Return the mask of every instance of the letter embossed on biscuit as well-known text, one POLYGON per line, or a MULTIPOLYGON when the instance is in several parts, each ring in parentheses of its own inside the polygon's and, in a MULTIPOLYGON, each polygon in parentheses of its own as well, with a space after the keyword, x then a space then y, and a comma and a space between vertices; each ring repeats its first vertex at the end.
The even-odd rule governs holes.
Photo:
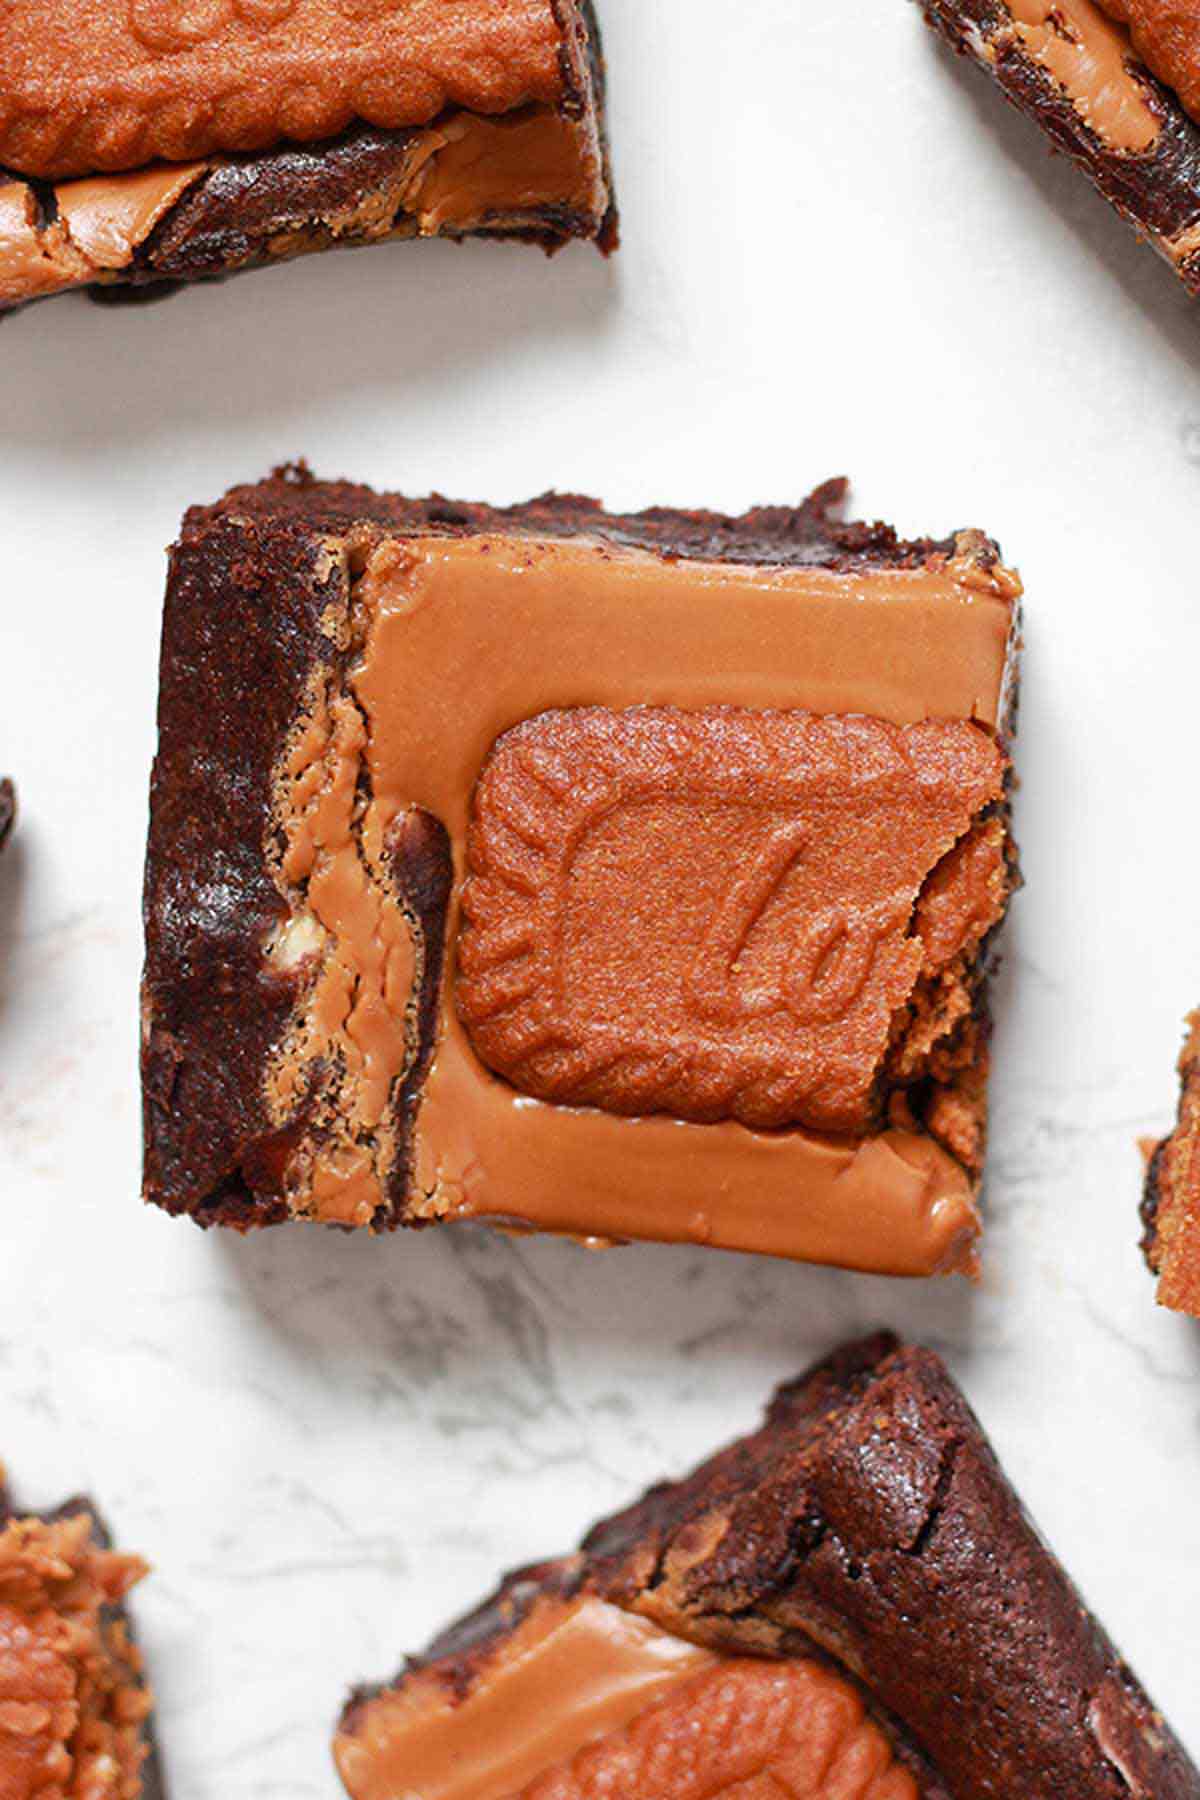
MULTIPOLYGON (((797 1125, 833 1132, 869 1130, 879 1115, 881 1073, 897 1020, 929 965, 915 910, 926 879, 1003 791, 1004 757, 990 736, 964 721, 935 721, 902 728, 867 719, 716 709, 588 709, 540 715, 498 740, 478 781, 468 842, 455 987, 459 1013, 479 1059, 519 1090, 544 1100, 629 1114, 661 1112, 702 1123, 731 1118, 762 1129, 797 1125)), ((970 906, 966 890, 954 886, 940 903, 952 910, 970 906)), ((962 941, 947 919, 939 941, 962 941)))

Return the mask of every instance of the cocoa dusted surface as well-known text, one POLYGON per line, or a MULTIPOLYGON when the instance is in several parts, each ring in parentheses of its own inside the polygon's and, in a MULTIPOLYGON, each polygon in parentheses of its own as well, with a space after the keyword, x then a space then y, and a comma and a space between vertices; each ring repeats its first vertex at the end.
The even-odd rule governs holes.
MULTIPOLYGON (((1068 155, 1135 230, 1150 237, 1167 255, 1166 244, 1200 225, 1200 126, 1191 118, 1174 92, 1143 69, 1140 84, 1162 128, 1148 151, 1140 154, 1114 150, 1086 123, 1068 97, 1019 41, 994 42, 1012 28, 1012 14, 1005 0, 918 0, 930 26, 958 52, 972 55, 999 86, 1007 99, 1035 122, 1059 149, 1068 155), (986 46, 987 62, 975 46, 986 46)), ((1200 246, 1169 258, 1192 295, 1200 294, 1200 246)))
MULTIPOLYGON (((432 1668, 461 1695, 471 1691, 492 1653, 541 1596, 594 1594, 722 1654, 820 1658, 854 1681, 929 1800, 1198 1800, 1200 1776, 1028 1520, 978 1422, 937 1355, 882 1333, 842 1348, 775 1395, 762 1429, 721 1451, 684 1480, 655 1487, 630 1509, 594 1527, 576 1555, 518 1570, 480 1608, 443 1634, 389 1684, 400 1691, 411 1673, 432 1668)), ((351 1735, 379 1687, 353 1693, 339 1729, 351 1735)))
MULTIPOLYGON (((18 1506, 6 1480, 4 1466, 0 1463, 0 1531, 20 1518, 36 1518, 48 1524, 86 1514, 92 1519, 93 1539, 98 1548, 106 1550, 114 1548, 112 1536, 101 1514, 91 1500, 84 1496, 75 1496, 49 1512, 33 1513, 18 1506)), ((164 1767, 151 1717, 142 1730, 148 1753, 142 1767, 139 1800, 169 1800, 164 1767)), ((114 1613, 124 1626, 132 1642, 136 1645, 137 1638, 130 1621, 127 1607, 121 1604, 114 1613)))
MULTIPOLYGON (((281 1190, 282 1172, 310 1120, 303 1104, 282 1131, 268 1114, 265 1072, 295 1013, 304 977, 267 967, 262 947, 288 914, 264 852, 276 831, 274 780, 278 757, 317 668, 330 665, 331 649, 319 626, 327 608, 349 605, 350 570, 328 552, 328 538, 349 538, 362 548, 386 532, 582 534, 672 557, 854 570, 909 568, 952 552, 955 539, 902 541, 889 526, 842 521, 847 483, 828 481, 796 508, 757 508, 739 517, 662 509, 626 516, 608 515, 588 497, 551 495, 510 509, 384 494, 345 482, 318 482, 299 465, 189 512, 171 556, 163 629, 158 712, 159 749, 151 778, 151 819, 145 876, 142 1077, 145 1198, 171 1213, 244 1231, 285 1222, 292 1214, 281 1190)), ((424 955, 417 1060, 396 1101, 402 1138, 410 1139, 421 1082, 431 1056, 449 868, 446 847, 436 832, 422 827, 418 854, 397 871, 424 955)), ((373 1228, 386 1230, 405 1222, 410 1160, 402 1155, 373 1228)), ((985 542, 982 559, 999 562, 998 550, 985 542)))

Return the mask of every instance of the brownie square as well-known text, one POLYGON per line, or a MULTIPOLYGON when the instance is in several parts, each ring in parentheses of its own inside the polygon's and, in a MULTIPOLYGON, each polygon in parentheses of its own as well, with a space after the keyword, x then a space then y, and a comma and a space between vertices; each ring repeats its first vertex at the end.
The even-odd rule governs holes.
POLYGON ((616 518, 589 500, 550 497, 508 510, 384 495, 291 472, 190 513, 171 559, 145 900, 144 1054, 145 1193, 169 1211, 242 1229, 298 1218, 374 1230, 474 1218, 594 1239, 691 1241, 905 1274, 974 1269, 984 1140, 990 950, 1016 876, 1007 808, 1019 584, 981 533, 904 543, 889 529, 843 522, 844 484, 832 483, 798 508, 760 509, 741 518, 661 511, 616 518))
POLYGON ((1135 230, 1167 260, 1192 294, 1200 292, 1200 126, 1196 121, 1200 95, 1200 30, 1195 16, 1186 19, 1166 0, 947 0, 919 0, 928 23, 957 50, 969 56, 995 82, 1008 100, 1037 124, 1056 148, 1065 152, 1135 230))
POLYGON ((68 1795, 94 1800, 164 1800, 165 1790, 150 1721, 153 1702, 125 1607, 126 1596, 148 1571, 140 1558, 113 1551, 107 1531, 90 1500, 76 1499, 47 1514, 22 1513, 14 1504, 0 1467, 0 1792, 6 1800, 40 1800, 41 1796, 68 1795))
POLYGON ((481 235, 527 239, 552 250, 578 236, 611 250, 617 234, 603 117, 603 64, 590 0, 533 0, 526 6, 481 7, 472 0, 276 0, 266 9, 226 0, 200 10, 175 0, 105 0, 81 10, 74 0, 11 0, 0 20, 0 309, 81 286, 100 298, 168 290, 174 284, 229 274, 315 251, 412 237, 481 235))
POLYGON ((575 1554, 514 1572, 490 1599, 382 1686, 357 1690, 342 1713, 334 1751, 350 1800, 387 1800, 407 1792, 441 1800, 578 1800, 607 1793, 704 1800, 713 1795, 794 1796, 821 1800, 1196 1800, 1200 1776, 1025 1514, 979 1424, 937 1355, 882 1334, 845 1347, 776 1394, 760 1429, 591 1531, 575 1554))

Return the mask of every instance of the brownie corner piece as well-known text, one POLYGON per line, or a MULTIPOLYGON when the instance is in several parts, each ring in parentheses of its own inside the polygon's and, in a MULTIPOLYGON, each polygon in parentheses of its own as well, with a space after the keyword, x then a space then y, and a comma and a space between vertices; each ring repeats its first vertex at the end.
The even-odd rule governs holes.
POLYGON ((844 484, 832 483, 795 508, 610 515, 588 498, 547 496, 507 510, 315 481, 299 467, 190 513, 170 562, 147 873, 143 1051, 147 1196, 175 1212, 243 1229, 294 1218, 373 1230, 478 1217, 588 1238, 683 1240, 915 1275, 973 1268, 985 1126, 988 969, 1016 872, 1007 805, 1020 585, 982 533, 914 540, 843 518, 844 484), (864 605, 877 622, 865 657, 856 628, 864 605))
MULTIPOLYGON (((1173 85, 1200 56, 1194 21, 1177 22, 1174 43, 1156 0, 1024 0, 917 0, 927 22, 942 38, 991 77, 1008 101, 1040 128, 1054 147, 1067 155, 1120 214, 1170 264, 1192 295, 1200 294, 1200 125, 1173 85), (1137 50, 1129 32, 1132 19, 1137 33, 1137 50), (1151 29, 1139 30, 1144 13, 1151 29)), ((1184 81, 1189 103, 1195 107, 1196 83, 1184 81)))
POLYGON ((575 1554, 515 1572, 491 1598, 385 1684, 353 1694, 336 1731, 335 1756, 351 1800, 422 1791, 426 1770, 469 1767, 476 1800, 639 1791, 638 1776, 653 1768, 655 1793, 690 1794, 699 1767, 711 1792, 776 1790, 817 1795, 851 1793, 860 1800, 1197 1800, 1200 1776, 1024 1513, 974 1415, 936 1354, 881 1333, 841 1349, 777 1393, 760 1429, 591 1530, 575 1554))
POLYGON ((1151 1273, 1156 1277, 1159 1304, 1200 1318, 1200 1076, 1200 1011, 1190 1015, 1188 1033, 1179 1058, 1180 1096, 1176 1123, 1170 1134, 1154 1147, 1147 1166, 1140 1211, 1143 1228, 1142 1251, 1151 1273))
POLYGON ((49 1793, 95 1796, 95 1800, 165 1800, 166 1790, 152 1723, 153 1700, 126 1607, 127 1594, 149 1572, 142 1559, 114 1550, 104 1523, 90 1501, 76 1498, 48 1513, 30 1513, 17 1506, 0 1465, 0 1660, 3 1664, 3 1704, 0 1708, 0 1784, 6 1800, 32 1800, 49 1793))
POLYGON ((43 0, 37 18, 23 19, 23 88, 15 98, 7 93, 0 41, 0 311, 79 287, 106 301, 159 298, 190 282, 217 279, 315 252, 402 239, 479 237, 531 242, 551 252, 574 240, 589 240, 607 255, 619 241, 606 122, 604 62, 591 0, 539 0, 488 19, 465 0, 447 0, 440 21, 416 8, 404 28, 347 5, 335 39, 322 38, 321 6, 287 7, 252 25, 233 8, 184 31, 165 57, 112 11, 77 54, 66 57, 72 0, 43 0), (306 87, 305 124, 298 126, 286 75, 290 59, 311 55, 316 43, 323 77, 306 87), (56 96, 56 131, 41 130, 24 102, 40 86, 56 96), (118 104, 109 67, 121 63, 128 83, 118 104), (232 125, 222 99, 237 94, 232 125))

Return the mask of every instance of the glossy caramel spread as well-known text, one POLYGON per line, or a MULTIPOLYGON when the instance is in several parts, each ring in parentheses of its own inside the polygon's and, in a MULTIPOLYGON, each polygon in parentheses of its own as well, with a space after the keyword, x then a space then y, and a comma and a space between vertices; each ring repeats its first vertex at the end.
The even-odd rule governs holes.
MULTIPOLYGON (((985 807, 1002 801, 1005 763, 993 736, 963 720, 899 727, 857 717, 710 709, 695 714, 644 708, 621 714, 593 709, 542 715, 499 741, 478 781, 468 845, 456 1002, 472 1046, 483 1062, 519 1089, 541 1099, 629 1114, 665 1113, 703 1123, 732 1118, 757 1129, 797 1125, 835 1133, 865 1132, 878 1122, 877 1080, 900 1012, 909 1002, 926 962, 926 944, 911 928, 918 892, 985 807)), ((939 891, 936 928, 952 956, 978 900, 971 881, 959 879, 939 891)))
POLYGON ((1026 50, 1064 90, 1085 122, 1114 150, 1135 153, 1148 151, 1158 138, 1162 122, 1150 103, 1146 88, 1136 78, 1136 59, 1127 33, 1090 0, 1006 0, 1019 37, 1026 50))
POLYGON ((79 1516, 47 1524, 35 1519, 16 1520, 0 1532, 0 1800, 139 1800, 145 1752, 141 1728, 151 1701, 140 1681, 140 1659, 123 1628, 109 1613, 146 1570, 137 1559, 99 1549, 92 1540, 92 1520, 79 1516))
MULTIPOLYGON (((902 989, 931 1044, 952 1001, 938 989, 942 974, 1002 906, 995 851, 958 858, 942 872, 925 926, 904 940, 899 921, 920 886, 997 791, 1004 762, 993 736, 1004 715, 1016 579, 963 554, 918 569, 846 572, 685 562, 579 540, 479 537, 390 540, 373 549, 324 620, 329 646, 279 768, 270 856, 288 915, 264 946, 265 966, 299 991, 293 1025, 269 1069, 266 1098, 273 1125, 286 1132, 300 1115, 305 1127, 283 1185, 295 1216, 367 1226, 391 1203, 414 1219, 473 1217, 584 1236, 692 1241, 908 1274, 970 1267, 978 1224, 969 1169, 908 1117, 876 1120, 868 1133, 751 1129, 730 1115, 705 1124, 669 1111, 635 1117, 537 1098, 489 1070, 473 1049, 455 1000, 464 995, 476 1031, 488 1001, 472 988, 471 937, 481 918, 462 912, 472 799, 490 754, 507 732, 543 715, 595 708, 612 715, 639 706, 703 715, 712 709, 867 716, 788 726, 826 751, 779 785, 780 800, 715 747, 704 719, 682 726, 705 773, 709 841, 698 903, 672 878, 671 914, 714 945, 690 988, 709 1039, 727 1059, 738 1050, 739 1013, 772 975, 813 1036, 803 1082, 812 1102, 817 1047, 849 1117, 870 1042, 878 1062, 880 1009, 902 989), (393 1104, 415 1056, 414 1006, 429 951, 394 878, 401 836, 420 814, 437 821, 449 840, 451 880, 432 1060, 411 1120, 393 1104), (746 984, 728 935, 758 893, 767 911, 772 870, 784 895, 793 880, 818 910, 820 930, 784 967, 782 937, 746 984), (754 855, 729 872, 730 906, 713 908, 715 807, 725 808, 754 855), (840 809, 854 793, 872 807, 895 871, 850 842, 840 809), (859 975, 864 999, 843 1053, 821 1012, 853 1007, 859 975), (798 836, 802 826, 819 880, 812 889, 798 836), (345 671, 332 660, 338 644, 352 647, 345 671)), ((678 807, 692 804, 684 784, 652 823, 678 876, 678 807)), ((743 717, 740 756, 755 754, 768 777, 772 727, 743 717)), ((619 855, 646 858, 629 809, 615 815, 619 855)), ((606 905, 594 843, 578 869, 590 869, 584 914, 606 905)), ((596 976, 580 945, 552 979, 596 976)), ((680 1076, 667 1098, 697 1111, 697 1095, 680 1076)), ((331 541, 328 556, 349 566, 347 546, 331 541)), ((605 955, 614 952, 618 926, 608 917, 605 955)))
POLYGON ((1105 10, 1128 27, 1133 46, 1149 68, 1168 86, 1174 89, 1186 110, 1195 118, 1200 119, 1200 0, 1102 0, 1105 10))
MULTIPOLYGON (((512 117, 490 119, 464 113, 412 134, 398 178, 363 194, 358 209, 345 216, 311 221, 309 231, 337 239, 376 240, 393 234, 428 236, 516 224, 536 225, 538 211, 547 208, 598 216, 605 205, 603 166, 594 124, 567 118, 549 107, 532 107, 512 117)), ((118 276, 128 269, 158 224, 214 164, 195 162, 186 164, 157 164, 135 172, 64 182, 56 186, 52 216, 47 218, 32 187, 23 181, 0 184, 0 307, 118 276)), ((303 230, 273 237, 266 251, 275 258, 308 248, 303 230)))
POLYGON ((334 135, 356 118, 387 129, 427 125, 449 107, 496 114, 533 102, 557 104, 563 93, 564 34, 551 0, 88 0, 7 0, 0 12, 0 164, 25 175, 53 179, 138 168, 156 160, 191 161, 218 153, 259 149, 283 140, 310 141, 334 135))
POLYGON ((528 1620, 490 1652, 460 1698, 434 1671, 419 1673, 357 1707, 335 1742, 337 1764, 352 1800, 597 1800, 617 1795, 629 1800, 918 1800, 918 1789, 848 1683, 817 1663, 718 1658, 593 1598, 568 1603, 540 1602, 528 1620))

